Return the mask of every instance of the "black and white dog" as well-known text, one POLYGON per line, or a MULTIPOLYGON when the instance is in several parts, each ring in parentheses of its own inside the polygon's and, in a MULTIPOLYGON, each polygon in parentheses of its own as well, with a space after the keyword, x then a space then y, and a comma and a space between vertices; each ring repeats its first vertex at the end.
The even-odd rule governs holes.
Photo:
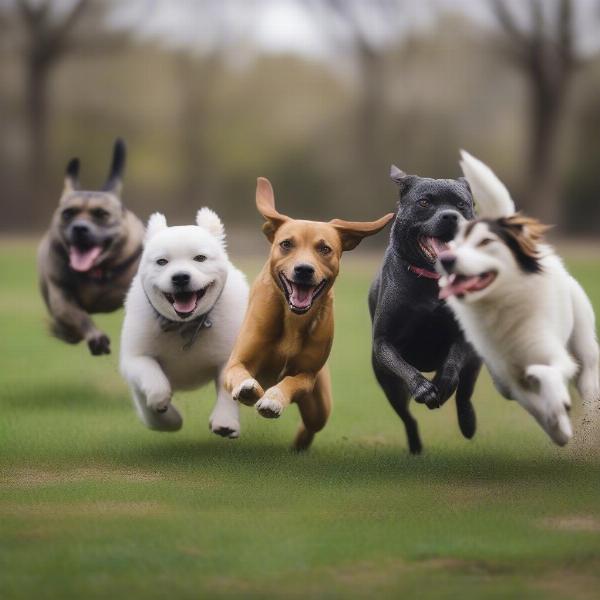
POLYGON ((442 406, 455 392, 459 426, 464 436, 471 439, 476 429, 475 413, 470 400, 482 362, 464 338, 450 310, 439 298, 438 275, 435 270, 436 256, 447 248, 447 242, 453 238, 460 223, 474 218, 473 202, 469 187, 464 179, 434 179, 408 175, 392 165, 391 178, 400 187, 400 198, 397 212, 382 266, 370 289, 369 305, 373 326, 373 342, 372 361, 375 374, 391 405, 404 423, 411 453, 420 453, 422 446, 417 425, 408 408, 410 397, 432 409, 442 406), (431 382, 420 373, 434 371, 435 375, 431 382))
MULTIPOLYGON (((592 305, 578 282, 570 276, 560 259, 541 237, 547 228, 538 221, 515 212, 515 207, 507 189, 485 164, 463 151, 461 165, 477 203, 480 219, 462 224, 450 248, 439 255, 438 271, 443 274, 440 296, 446 299, 465 333, 484 360, 500 393, 507 398, 514 399, 532 415, 556 444, 564 446, 572 436, 572 428, 568 412, 571 405, 568 383, 574 379, 584 404, 584 423, 593 427, 600 407, 599 354, 592 305)), ((584 434, 593 433, 595 429, 588 429, 584 434)))

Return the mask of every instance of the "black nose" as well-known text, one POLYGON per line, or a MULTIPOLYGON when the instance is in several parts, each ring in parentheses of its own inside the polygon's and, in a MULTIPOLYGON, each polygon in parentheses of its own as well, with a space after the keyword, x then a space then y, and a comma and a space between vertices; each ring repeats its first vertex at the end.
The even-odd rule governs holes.
POLYGON ((440 263, 446 272, 451 273, 456 263, 456 257, 449 253, 444 253, 439 256, 440 263))
POLYGON ((294 274, 296 279, 308 281, 311 280, 315 272, 315 270, 313 266, 309 264, 299 264, 294 266, 294 274))
POLYGON ((441 216, 441 219, 448 222, 457 223, 459 218, 459 214, 455 211, 449 210, 447 211, 443 211, 440 216, 441 216))
POLYGON ((172 277, 172 283, 177 287, 183 287, 189 284, 190 280, 190 275, 187 273, 180 272, 182 273, 175 273, 172 277))
POLYGON ((72 227, 72 231, 74 235, 83 236, 81 235, 86 235, 89 231, 89 227, 85 224, 74 224, 72 227))

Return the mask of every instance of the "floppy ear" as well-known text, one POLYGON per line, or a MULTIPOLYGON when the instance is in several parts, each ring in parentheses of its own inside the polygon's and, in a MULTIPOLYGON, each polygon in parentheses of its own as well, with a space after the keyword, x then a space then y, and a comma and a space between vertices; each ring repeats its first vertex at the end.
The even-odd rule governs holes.
POLYGON ((156 212, 151 215, 148 221, 146 229, 145 240, 149 240, 161 231, 167 228, 167 222, 166 218, 163 214, 156 212))
POLYGON ((197 213, 196 218, 196 222, 198 226, 206 230, 220 241, 224 243, 225 237, 225 233, 223 223, 214 211, 207 207, 202 207, 197 213))
POLYGON ((465 151, 461 150, 460 166, 468 183, 477 207, 477 216, 483 218, 496 219, 509 216, 515 213, 515 205, 506 187, 488 166, 465 151))
POLYGON ((80 162, 78 158, 73 158, 68 162, 66 169, 64 181, 64 186, 63 193, 71 192, 79 189, 79 178, 78 180, 80 166, 80 162))
POLYGON ((276 231, 284 222, 288 220, 288 217, 279 213, 275 208, 274 193, 272 186, 269 180, 263 177, 257 178, 256 199, 256 205, 259 212, 266 220, 262 228, 263 232, 270 242, 272 242, 276 231))
POLYGON ((126 147, 124 141, 118 137, 114 144, 112 161, 107 179, 102 189, 104 191, 112 193, 118 196, 120 195, 122 187, 122 177, 124 172, 126 160, 126 147))
POLYGON ((354 249, 360 242, 364 238, 375 234, 385 227, 385 225, 395 217, 395 213, 390 213, 376 221, 370 222, 351 222, 335 219, 329 222, 337 230, 342 242, 342 249, 346 251, 354 249))

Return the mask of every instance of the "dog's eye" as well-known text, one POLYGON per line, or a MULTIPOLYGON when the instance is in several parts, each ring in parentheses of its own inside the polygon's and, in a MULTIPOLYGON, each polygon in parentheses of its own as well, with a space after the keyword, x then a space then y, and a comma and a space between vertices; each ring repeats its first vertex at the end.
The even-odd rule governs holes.
POLYGON ((494 241, 494 240, 490 238, 486 238, 484 239, 478 243, 478 247, 484 247, 488 245, 494 241))
POLYGON ((332 252, 332 248, 326 244, 322 243, 317 248, 318 252, 322 254, 323 255, 327 255, 331 253, 332 252))
POLYGON ((461 200, 457 202, 456 206, 460 209, 464 209, 466 206, 466 202, 462 200, 461 200))
POLYGON ((427 199, 419 199, 418 202, 419 206, 426 208, 427 207, 431 204, 430 203, 427 199))
POLYGON ((109 214, 106 210, 99 208, 91 210, 91 214, 93 218, 99 220, 103 220, 107 218, 109 214))
POLYGON ((207 257, 204 255, 196 255, 193 260, 198 262, 202 262, 206 261, 207 257))
POLYGON ((72 208, 69 208, 62 211, 61 216, 64 221, 66 221, 70 220, 76 215, 78 211, 77 210, 72 208))
POLYGON ((168 260, 163 258, 156 260, 156 264, 160 266, 164 266, 164 265, 168 264, 168 260))
POLYGON ((293 244, 291 240, 287 239, 285 240, 283 240, 279 245, 282 250, 287 251, 292 249, 293 248, 293 244))

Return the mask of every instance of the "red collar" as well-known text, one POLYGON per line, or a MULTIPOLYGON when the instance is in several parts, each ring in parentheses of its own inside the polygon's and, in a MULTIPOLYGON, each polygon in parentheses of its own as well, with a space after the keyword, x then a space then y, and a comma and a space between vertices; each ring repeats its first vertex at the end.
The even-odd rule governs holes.
POLYGON ((409 265, 408 270, 414 273, 419 277, 424 277, 429 279, 438 280, 440 279, 441 275, 433 271, 432 271, 412 265, 409 265))

